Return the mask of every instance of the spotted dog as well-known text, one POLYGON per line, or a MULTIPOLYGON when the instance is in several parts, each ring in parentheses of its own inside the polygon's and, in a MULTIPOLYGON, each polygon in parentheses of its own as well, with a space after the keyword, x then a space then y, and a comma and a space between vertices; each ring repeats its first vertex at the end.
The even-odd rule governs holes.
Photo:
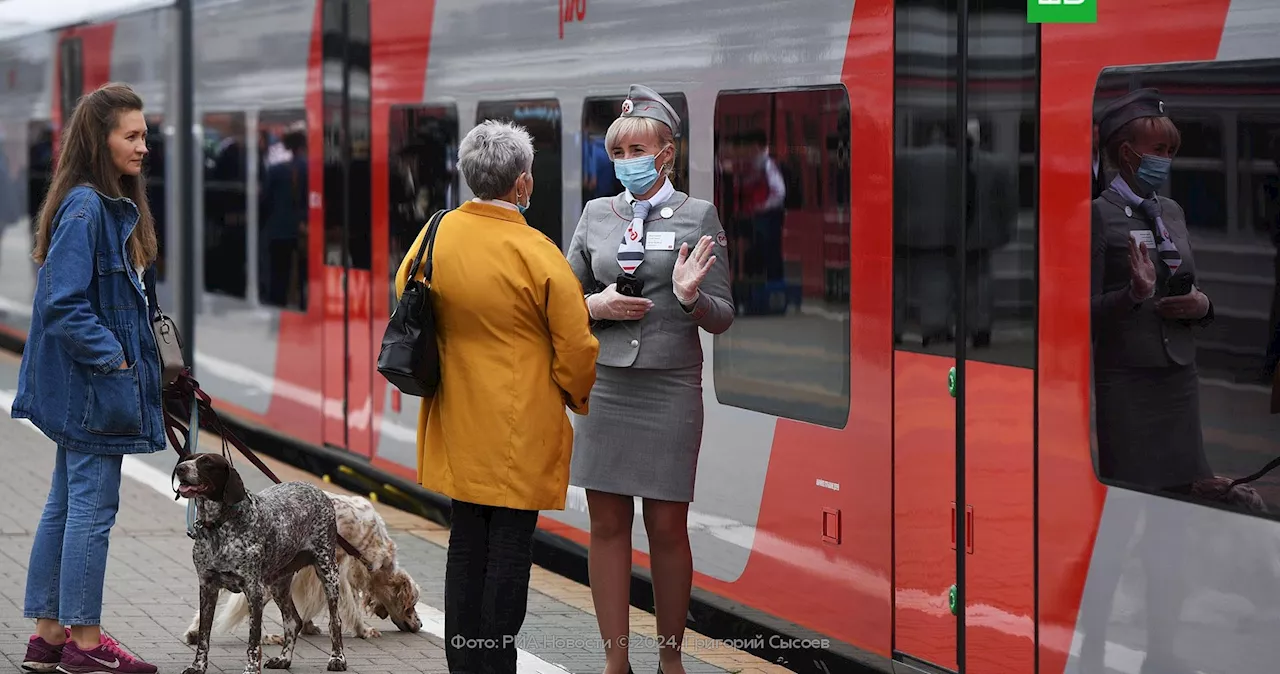
MULTIPOLYGON (((381 637, 378 630, 366 623, 361 611, 392 621, 400 631, 415 633, 421 629, 422 623, 416 609, 420 596, 420 587, 398 562, 396 541, 389 535, 385 522, 368 498, 327 492, 335 508, 339 534, 360 551, 368 566, 353 558, 340 547, 337 551, 340 580, 339 609, 343 625, 352 629, 356 637, 364 639, 381 637)), ((302 634, 320 634, 313 621, 325 609, 325 595, 319 577, 312 568, 304 568, 295 575, 292 582, 292 595, 304 625, 302 634)), ((212 631, 214 635, 229 633, 249 616, 249 605, 243 594, 222 593, 227 598, 218 605, 212 631)), ((184 636, 188 644, 198 643, 199 612, 196 612, 184 636)), ((263 638, 263 644, 282 644, 283 636, 271 635, 263 638)))
POLYGON ((347 665, 343 651, 341 621, 338 609, 339 573, 336 558, 337 530, 334 506, 323 491, 305 483, 290 482, 274 485, 253 496, 247 492, 238 474, 226 458, 213 453, 196 453, 182 459, 175 468, 180 494, 195 501, 198 511, 193 559, 199 581, 199 630, 194 662, 183 674, 206 674, 210 637, 219 592, 223 590, 245 594, 250 609, 250 631, 245 674, 260 672, 263 667, 261 637, 263 607, 269 594, 285 617, 282 654, 265 662, 268 669, 288 669, 302 623, 290 591, 295 572, 313 565, 322 582, 329 609, 331 648, 327 671, 346 671, 347 665))

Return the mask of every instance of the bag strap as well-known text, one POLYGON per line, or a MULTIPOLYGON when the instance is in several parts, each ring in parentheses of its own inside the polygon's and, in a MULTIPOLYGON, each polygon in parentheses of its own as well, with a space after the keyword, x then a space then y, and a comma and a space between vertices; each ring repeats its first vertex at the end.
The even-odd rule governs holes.
POLYGON ((429 285, 432 275, 434 241, 440 222, 449 209, 442 209, 434 214, 428 225, 427 239, 417 252, 408 274, 408 280, 413 280, 422 262, 424 251, 426 255, 426 262, 424 270, 424 279, 429 285))
POLYGON ((161 314, 155 288, 157 281, 157 275, 153 264, 144 273, 142 281, 147 299, 149 315, 153 321, 161 314))
POLYGON ((1257 480, 1264 476, 1276 468, 1280 466, 1280 457, 1276 457, 1266 464, 1263 468, 1248 476, 1234 480, 1228 485, 1227 490, 1239 485, 1246 484, 1257 480))

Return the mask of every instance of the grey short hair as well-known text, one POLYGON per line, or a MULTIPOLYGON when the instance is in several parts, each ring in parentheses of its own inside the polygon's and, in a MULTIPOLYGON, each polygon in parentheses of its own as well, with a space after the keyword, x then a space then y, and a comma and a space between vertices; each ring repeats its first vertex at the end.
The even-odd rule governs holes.
POLYGON ((523 126, 499 120, 486 120, 475 127, 462 139, 458 151, 458 167, 468 186, 477 197, 483 199, 493 199, 508 193, 521 173, 531 171, 534 154, 532 138, 523 126))

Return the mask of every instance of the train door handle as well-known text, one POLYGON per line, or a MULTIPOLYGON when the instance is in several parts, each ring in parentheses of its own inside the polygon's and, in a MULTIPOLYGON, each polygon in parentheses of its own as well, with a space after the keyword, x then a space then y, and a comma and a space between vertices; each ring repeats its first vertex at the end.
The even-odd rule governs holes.
POLYGON ((950 505, 950 546, 952 550, 956 550, 956 504, 953 500, 950 505))
MULTIPOLYGON (((973 507, 968 505, 965 508, 965 548, 967 554, 973 554, 974 550, 974 537, 973 533, 974 515, 973 507)), ((956 550, 956 543, 957 539, 956 532, 956 503, 951 501, 950 534, 950 545, 952 550, 956 550)))
POLYGON ((966 505, 966 513, 964 530, 965 536, 965 545, 967 554, 973 554, 974 550, 974 510, 972 505, 966 505))
POLYGON ((949 370, 948 377, 948 390, 950 397, 955 398, 957 394, 957 376, 956 369, 953 365, 949 370))

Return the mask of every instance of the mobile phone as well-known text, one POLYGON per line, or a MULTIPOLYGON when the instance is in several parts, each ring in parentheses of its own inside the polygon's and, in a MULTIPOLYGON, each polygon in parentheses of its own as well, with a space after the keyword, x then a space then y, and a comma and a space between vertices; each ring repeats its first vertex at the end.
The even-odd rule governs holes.
POLYGON ((1186 295, 1190 293, 1194 284, 1194 277, 1191 273, 1172 276, 1167 283, 1166 288, 1166 296, 1179 296, 1186 295))
POLYGON ((616 288, 619 293, 626 296, 635 297, 641 297, 644 285, 642 280, 635 276, 630 274, 623 273, 618 275, 616 282, 616 288))

